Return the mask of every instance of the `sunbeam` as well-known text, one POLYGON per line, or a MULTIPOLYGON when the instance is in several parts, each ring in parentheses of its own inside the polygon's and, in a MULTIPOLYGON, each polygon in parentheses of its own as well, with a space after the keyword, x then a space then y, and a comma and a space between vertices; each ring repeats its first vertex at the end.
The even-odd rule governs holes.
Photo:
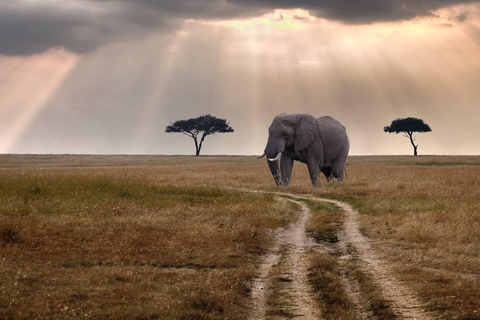
POLYGON ((27 59, 16 57, 0 57, 0 65, 11 66, 7 76, 2 78, 0 90, 0 111, 2 120, 0 139, 0 153, 8 153, 19 137, 30 124, 46 104, 48 100, 57 90, 78 62, 78 56, 69 53, 62 50, 53 50, 41 55, 32 56, 27 59))
POLYGON ((280 113, 307 113, 317 116, 330 115, 344 123, 350 133, 352 154, 386 154, 409 153, 409 146, 391 143, 394 137, 384 134, 382 128, 396 118, 411 116, 422 118, 432 126, 432 133, 421 136, 424 154, 478 154, 480 150, 471 140, 480 133, 475 120, 480 116, 478 107, 480 75, 480 10, 474 5, 442 9, 427 17, 418 17, 409 21, 350 24, 315 17, 306 10, 275 10, 270 14, 252 18, 223 20, 192 18, 179 20, 176 29, 168 33, 152 32, 137 39, 131 38, 102 46, 90 52, 78 55, 69 53, 63 49, 49 51, 41 55, 20 57, 0 56, 0 112, 2 116, 0 152, 79 153, 142 153, 189 154, 188 144, 178 136, 164 136, 164 129, 170 122, 210 113, 228 120, 235 129, 235 134, 215 137, 216 143, 206 144, 204 151, 211 154, 259 154, 263 150, 269 124, 274 116, 280 113))
MULTIPOLYGON (((142 142, 150 135, 154 134, 153 128, 157 126, 156 120, 161 112, 162 107, 162 100, 166 93, 168 80, 172 77, 178 62, 178 52, 182 50, 185 39, 189 37, 189 32, 185 30, 185 22, 181 29, 174 35, 172 40, 166 44, 160 39, 151 38, 150 42, 155 45, 148 49, 152 51, 151 59, 156 62, 150 71, 152 75, 151 84, 151 90, 147 91, 148 96, 141 111, 138 127, 138 131, 133 135, 131 145, 136 152, 145 153, 149 151, 142 148, 142 142), (164 54, 161 56, 154 53, 162 51, 163 48, 164 54)), ((145 54, 143 51, 141 54, 145 54)))

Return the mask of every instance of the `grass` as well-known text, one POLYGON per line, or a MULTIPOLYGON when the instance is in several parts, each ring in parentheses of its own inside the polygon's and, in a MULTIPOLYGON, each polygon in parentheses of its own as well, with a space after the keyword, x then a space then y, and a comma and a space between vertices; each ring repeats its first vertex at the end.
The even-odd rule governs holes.
POLYGON ((269 243, 265 230, 285 226, 296 218, 291 205, 271 195, 249 194, 195 186, 167 186, 126 178, 121 172, 105 170, 32 170, 23 171, 1 170, 0 196, 0 318, 49 318, 54 319, 79 318, 109 319, 113 318, 208 319, 242 318, 246 313, 249 295, 249 282, 255 275, 255 262, 269 243))
POLYGON ((18 222, 14 219, 10 218, 11 219, 5 219, 5 217, 0 225, 0 242, 2 242, 5 244, 18 243, 22 242, 22 239, 20 234, 21 230, 21 227, 18 222))
POLYGON ((316 193, 344 200, 353 204, 361 214, 361 231, 373 242, 375 250, 394 267, 398 278, 408 284, 420 297, 437 319, 479 319, 480 309, 480 231, 480 212, 478 204, 480 193, 480 170, 478 166, 478 157, 468 157, 464 162, 462 157, 449 157, 428 159, 405 159, 388 162, 389 158, 381 160, 388 163, 381 164, 380 159, 373 159, 377 164, 357 162, 363 158, 352 161, 349 169, 350 177, 347 186, 331 185, 316 193), (455 163, 455 165, 419 165, 419 161, 429 163, 433 161, 444 163, 455 163))
MULTIPOLYGON (((106 156, 50 156, 0 155, 0 318, 89 318, 236 319, 244 317, 249 304, 249 286, 259 255, 270 245, 266 230, 287 225, 295 219, 294 209, 279 197, 222 190, 228 187, 283 191, 275 187, 264 160, 247 157, 106 156)), ((373 157, 350 157, 347 164, 348 178, 344 184, 323 182, 320 188, 312 189, 305 165, 296 163, 289 192, 341 199, 354 205, 360 212, 361 231, 370 239, 377 254, 392 266, 398 278, 415 291, 436 319, 480 319, 480 213, 478 203, 480 196, 480 157, 403 156, 373 157)), ((328 228, 316 235, 319 240, 334 244, 335 221, 311 228, 328 228)), ((317 266, 336 270, 335 261, 326 256, 317 261, 317 266)))

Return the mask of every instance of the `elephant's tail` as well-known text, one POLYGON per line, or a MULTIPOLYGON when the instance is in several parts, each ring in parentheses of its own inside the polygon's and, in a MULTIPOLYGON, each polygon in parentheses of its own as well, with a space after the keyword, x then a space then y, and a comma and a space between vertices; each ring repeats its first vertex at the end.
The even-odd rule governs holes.
POLYGON ((348 176, 346 166, 344 166, 345 179, 346 177, 348 180, 348 176))

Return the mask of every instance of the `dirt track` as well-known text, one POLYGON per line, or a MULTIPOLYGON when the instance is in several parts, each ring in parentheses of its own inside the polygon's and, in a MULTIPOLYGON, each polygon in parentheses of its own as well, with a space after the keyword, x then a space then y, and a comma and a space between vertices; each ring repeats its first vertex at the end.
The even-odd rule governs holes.
POLYGON ((260 269, 259 275, 255 282, 252 294, 254 304, 251 319, 263 319, 267 318, 268 303, 267 302, 267 295, 271 289, 273 281, 271 271, 277 265, 282 264, 280 277, 289 284, 285 285, 288 291, 289 305, 281 307, 283 313, 289 315, 289 318, 306 319, 318 319, 320 314, 312 295, 308 282, 307 274, 308 270, 305 258, 305 253, 309 252, 314 246, 314 241, 305 235, 305 226, 308 219, 308 215, 310 211, 304 203, 293 201, 300 206, 302 210, 302 214, 298 222, 288 229, 281 228, 273 231, 276 241, 275 246, 271 252, 266 255, 260 269))
MULTIPOLYGON (((306 205, 297 201, 289 200, 301 204, 302 214, 298 222, 286 230, 274 230, 276 243, 272 251, 264 256, 260 271, 252 291, 254 304, 251 319, 263 319, 268 318, 267 298, 272 281, 272 271, 283 258, 291 262, 284 264, 283 272, 291 275, 290 295, 291 307, 290 318, 307 319, 321 319, 320 313, 313 299, 307 279, 308 269, 305 263, 305 256, 308 251, 315 250, 314 240, 305 235, 305 226, 310 211, 306 205), (288 250, 281 252, 281 248, 287 246, 288 250)), ((342 250, 342 259, 357 258, 360 262, 360 268, 369 275, 375 285, 379 287, 384 300, 388 302, 392 310, 399 319, 432 319, 423 310, 418 298, 404 285, 397 280, 387 264, 379 259, 372 248, 370 241, 360 233, 358 222, 358 212, 352 208, 349 204, 339 201, 309 196, 304 196, 288 193, 279 192, 271 194, 289 197, 298 200, 306 199, 331 203, 341 208, 345 213, 345 222, 342 230, 339 234, 339 246, 342 250), (346 250, 349 246, 352 250, 346 250)), ((368 308, 359 296, 358 285, 348 277, 345 277, 345 285, 357 307, 357 311, 359 319, 368 319, 372 318, 368 308)), ((261 191, 237 189, 239 191, 270 193, 261 191)))

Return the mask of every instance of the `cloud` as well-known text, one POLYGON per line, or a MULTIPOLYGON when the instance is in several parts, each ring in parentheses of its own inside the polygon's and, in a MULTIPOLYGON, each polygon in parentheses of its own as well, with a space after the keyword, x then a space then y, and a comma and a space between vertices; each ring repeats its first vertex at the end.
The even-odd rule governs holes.
MULTIPOLYGON (((169 31, 177 28, 184 19, 223 19, 252 17, 271 12, 277 8, 287 9, 300 8, 308 10, 315 16, 352 24, 374 23, 372 22, 406 20, 421 16, 432 16, 437 9, 465 3, 478 3, 478 0, 346 0, 342 1, 332 0, 259 0, 255 1, 235 0, 142 0, 53 0, 47 1, 17 0, 15 1, 1 1, 0 6, 0 54, 15 55, 26 55, 42 52, 54 47, 64 47, 68 50, 77 53, 85 53, 109 43, 126 40, 154 32, 169 31)), ((458 17, 459 21, 464 20, 465 16, 458 17)))
MULTIPOLYGON (((448 0, 407 0, 403 1, 391 0, 346 0, 342 1, 334 0, 259 0, 254 3, 262 8, 278 8, 287 9, 300 8, 311 11, 309 12, 318 17, 339 21, 351 24, 360 24, 391 21, 409 20, 417 17, 430 16, 434 16, 436 10, 450 6, 471 3, 478 3, 478 0, 462 0, 458 1, 448 0)), ((233 0, 240 3, 244 0, 233 0)))
MULTIPOLYGON (((479 154, 478 143, 471 142, 480 135, 476 122, 479 117, 480 49, 478 45, 479 29, 465 23, 454 28, 440 28, 429 21, 385 26, 357 26, 317 21, 300 28, 287 29, 273 28, 259 32, 253 28, 244 31, 201 23, 186 23, 182 31, 152 35, 103 47, 79 58, 78 63, 14 142, 5 152, 20 153, 93 153, 190 154, 194 143, 182 135, 169 135, 163 132, 170 122, 209 113, 228 120, 235 129, 235 135, 218 135, 205 145, 205 154, 260 154, 265 147, 269 125, 275 115, 284 112, 334 116, 346 126, 351 138, 352 154, 409 154, 411 146, 400 137, 383 133, 382 128, 396 118, 412 116, 424 119, 434 130, 432 134, 419 135, 421 154, 479 154)), ((16 115, 24 112, 37 84, 19 78, 17 67, 25 71, 25 77, 36 76, 40 80, 44 73, 26 67, 22 57, 7 57, 17 62, 4 69, 0 59, 0 70, 13 71, 19 87, 0 86, 4 91, 4 101, 17 92, 20 100, 3 113, 3 131, 9 133, 9 123, 16 122, 16 115)), ((469 9, 469 19, 477 21, 478 12, 469 9)), ((444 10, 443 17, 455 17, 450 10, 444 10)), ((56 54, 50 59, 56 62, 58 51, 46 55, 56 54)))
POLYGON ((455 15, 455 20, 458 22, 464 22, 468 20, 469 14, 468 12, 464 12, 460 14, 456 16, 455 15))
POLYGON ((40 53, 55 47, 63 47, 72 52, 79 53, 85 53, 106 44, 118 41, 127 40, 148 33, 153 30, 170 30, 176 27, 180 21, 174 17, 168 16, 166 12, 156 11, 152 12, 146 5, 135 5, 125 2, 106 1, 104 2, 77 0, 66 1, 56 0, 39 2, 28 0, 19 0, 14 2, 0 2, 0 54, 15 55, 29 55, 35 53, 40 53))

